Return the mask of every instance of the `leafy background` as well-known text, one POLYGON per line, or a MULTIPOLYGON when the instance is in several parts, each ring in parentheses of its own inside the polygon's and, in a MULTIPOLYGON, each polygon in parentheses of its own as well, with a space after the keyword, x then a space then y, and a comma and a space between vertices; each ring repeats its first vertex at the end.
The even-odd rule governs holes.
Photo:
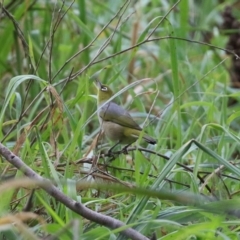
MULTIPOLYGON (((227 6, 233 6, 232 11, 236 24, 239 11, 239 2, 214 0, 208 1, 120 1, 116 0, 102 1, 33 1, 1 1, 0 36, 1 41, 0 60, 1 91, 0 132, 1 142, 10 149, 35 171, 44 177, 53 180, 63 192, 94 210, 119 219, 148 237, 155 235, 156 239, 239 239, 238 201, 240 172, 238 168, 239 162, 239 95, 236 82, 231 82, 234 68, 238 63, 236 50, 229 45, 229 34, 236 34, 238 30, 223 29, 224 13, 227 6), (118 154, 113 160, 105 155, 94 161, 100 152, 109 148, 112 144, 104 139, 95 146, 96 137, 100 129, 96 112, 96 90, 92 80, 95 75, 104 83, 110 85, 116 94, 116 101, 128 109, 145 130, 159 142, 154 146, 148 146, 139 140, 136 145, 142 147, 141 151, 131 147, 128 155, 118 154), (152 189, 157 193, 163 190, 174 194, 173 198, 154 196, 147 192, 123 191, 116 183, 124 186, 152 189), (84 181, 102 183, 97 187, 86 188, 80 184, 84 181), (199 196, 205 197, 199 202, 199 196)), ((30 187, 18 188, 9 183, 9 189, 2 191, 1 210, 1 237, 7 239, 50 239, 56 234, 56 239, 125 239, 119 232, 86 220, 68 209, 40 189, 33 191, 30 187), (15 214, 27 211, 35 215, 20 216, 15 214), (12 221, 20 221, 22 227, 13 227, 12 221)), ((2 159, 0 167, 2 182, 14 177, 21 182, 22 173, 2 159)))

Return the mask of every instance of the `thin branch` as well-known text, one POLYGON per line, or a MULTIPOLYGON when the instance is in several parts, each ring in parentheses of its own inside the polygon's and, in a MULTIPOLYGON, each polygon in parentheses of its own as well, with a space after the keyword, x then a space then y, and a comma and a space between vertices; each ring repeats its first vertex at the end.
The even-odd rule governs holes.
POLYGON ((216 46, 208 43, 194 40, 177 37, 169 36, 166 36, 162 37, 152 38, 147 40, 143 40, 143 41, 136 44, 135 45, 118 52, 114 54, 110 55, 109 56, 98 60, 93 63, 94 64, 96 64, 105 61, 109 59, 117 56, 134 49, 139 47, 144 44, 151 42, 163 40, 170 39, 174 39, 198 44, 208 46, 208 47, 224 51, 232 55, 233 55, 238 59, 240 58, 234 51, 216 46))
MULTIPOLYGON (((92 66, 94 62, 99 56, 107 46, 108 46, 116 32, 117 32, 118 26, 119 26, 123 15, 127 8, 130 3, 130 1, 128 0, 122 5, 119 10, 113 17, 101 30, 97 35, 88 45, 68 59, 64 64, 58 71, 54 76, 53 79, 57 78, 56 77, 70 61, 79 55, 85 50, 93 46, 93 44, 104 31, 110 24, 113 20, 119 16, 119 18, 115 28, 110 36, 103 44, 91 61, 84 67, 72 75, 73 75, 71 79, 72 80, 74 79, 86 70, 91 66, 92 66), (121 12, 121 16, 120 14, 121 12)), ((66 80, 65 78, 64 81, 66 80)))
POLYGON ((181 0, 178 0, 169 10, 163 17, 151 32, 146 39, 146 40, 150 40, 149 39, 155 32, 160 25, 167 17, 175 7, 179 4, 181 0))
MULTIPOLYGON (((9 135, 17 125, 23 118, 27 112, 33 104, 34 102, 38 100, 41 95, 46 89, 48 87, 44 87, 36 96, 23 112, 21 114, 19 117, 19 118, 16 123, 12 125, 12 126, 4 136, 2 140, 1 139, 2 143, 9 135)), ((47 108, 50 106, 45 107, 47 108)))
MULTIPOLYGON (((42 183, 41 188, 58 201, 65 205, 68 208, 85 218, 89 220, 113 229, 117 229, 126 225, 124 223, 118 220, 113 218, 94 211, 84 206, 82 203, 75 201, 61 192, 54 184, 39 175, 29 167, 17 156, 10 151, 10 150, 0 143, 0 154, 10 163, 14 166, 26 176, 33 180, 37 181, 42 183)), ((135 240, 148 240, 148 238, 143 235, 132 228, 128 228, 120 232, 128 238, 135 240)))
MULTIPOLYGON (((58 13, 56 21, 53 26, 51 23, 50 37, 48 42, 47 45, 49 45, 49 50, 50 48, 49 55, 49 81, 51 84, 52 80, 52 72, 51 74, 52 68, 51 70, 52 58, 52 54, 54 41, 54 37, 57 30, 60 24, 64 17, 70 9, 75 1, 76 0, 73 0, 70 4, 68 8, 67 8, 65 12, 64 11, 61 17, 61 13, 64 7, 65 3, 65 1, 63 1, 61 6, 59 10, 58 9, 58 13)), ((52 24, 53 22, 55 13, 57 5, 57 1, 53 11, 52 20, 52 24)))
POLYGON ((202 192, 204 188, 211 179, 222 171, 223 168, 224 170, 224 166, 222 165, 216 169, 210 174, 209 174, 205 180, 205 181, 201 187, 200 185, 199 192, 202 192))
MULTIPOLYGON (((128 153, 129 151, 133 151, 137 150, 150 153, 161 157, 165 159, 165 160, 169 160, 170 158, 162 154, 155 152, 155 151, 140 147, 131 147, 127 149, 128 153)), ((185 165, 180 163, 176 163, 176 165, 177 165, 188 171, 193 173, 193 169, 192 169, 185 165)), ((204 184, 205 182, 205 180, 201 177, 199 173, 197 173, 197 176, 200 181, 200 182, 204 184)), ((112 155, 106 154, 101 154, 100 157, 112 157, 112 155)), ((212 193, 211 188, 206 184, 205 186, 207 190, 211 193, 212 193)), ((118 152, 114 152, 114 154, 118 155, 122 153, 122 151, 116 151, 118 152)))
MULTIPOLYGON (((12 22, 17 33, 22 43, 25 53, 29 58, 30 61, 31 59, 30 60, 29 54, 29 47, 27 41, 26 41, 23 33, 18 23, 15 19, 13 15, 2 5, 2 9, 3 11, 8 17, 12 22)), ((33 67, 31 63, 31 60, 30 62, 31 66, 33 67)))
MULTIPOLYGON (((194 40, 177 37, 169 36, 163 36, 165 37, 160 37, 143 40, 143 41, 136 44, 135 45, 125 49, 113 54, 95 61, 91 61, 91 65, 94 65, 107 60, 118 56, 124 53, 135 49, 147 43, 169 39, 174 39, 188 42, 193 43, 199 44, 200 45, 204 45, 211 48, 216 49, 227 52, 227 53, 235 56, 237 58, 235 59, 240 59, 240 56, 239 56, 233 51, 229 49, 222 48, 208 43, 194 40)), ((80 75, 86 70, 86 67, 85 67, 73 74, 72 75, 71 81, 73 80, 80 75)), ((62 84, 69 78, 66 78, 62 79, 57 83, 54 84, 54 86, 61 84, 62 84)), ((68 61, 72 60, 73 59, 69 59, 68 61)), ((84 50, 86 49, 82 49, 82 51, 84 50)))

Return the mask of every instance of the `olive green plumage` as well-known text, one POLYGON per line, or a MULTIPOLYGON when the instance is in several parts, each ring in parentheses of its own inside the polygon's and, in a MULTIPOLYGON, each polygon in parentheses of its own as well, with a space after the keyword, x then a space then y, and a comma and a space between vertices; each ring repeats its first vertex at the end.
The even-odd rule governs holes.
POLYGON ((125 144, 129 145, 136 141, 140 136, 147 142, 151 144, 156 144, 156 140, 151 137, 142 131, 142 128, 136 123, 128 112, 123 108, 119 105, 112 101, 105 103, 114 95, 112 90, 107 86, 96 80, 96 84, 98 91, 98 115, 100 123, 105 135, 112 141, 116 143, 112 149, 118 144, 125 144))

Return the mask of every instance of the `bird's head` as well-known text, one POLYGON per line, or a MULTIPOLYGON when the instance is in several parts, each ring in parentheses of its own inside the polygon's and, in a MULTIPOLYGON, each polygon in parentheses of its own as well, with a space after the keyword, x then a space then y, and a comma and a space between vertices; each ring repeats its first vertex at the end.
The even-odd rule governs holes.
POLYGON ((108 100, 114 95, 112 90, 107 86, 102 84, 99 80, 95 80, 95 84, 97 88, 98 92, 98 104, 106 102, 108 100))

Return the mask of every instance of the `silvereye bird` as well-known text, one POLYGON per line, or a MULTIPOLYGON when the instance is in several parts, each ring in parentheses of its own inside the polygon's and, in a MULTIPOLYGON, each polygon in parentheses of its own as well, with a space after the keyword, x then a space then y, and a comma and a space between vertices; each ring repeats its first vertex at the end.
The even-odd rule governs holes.
POLYGON ((116 143, 109 151, 110 153, 113 148, 119 144, 126 144, 126 146, 122 149, 126 150, 128 146, 137 140, 140 136, 147 142, 151 144, 156 144, 156 140, 151 137, 142 131, 142 128, 134 121, 129 112, 119 105, 112 101, 105 103, 114 95, 112 90, 108 86, 104 85, 99 81, 95 80, 96 85, 98 90, 97 98, 98 106, 98 117, 103 131, 107 138, 116 143))

